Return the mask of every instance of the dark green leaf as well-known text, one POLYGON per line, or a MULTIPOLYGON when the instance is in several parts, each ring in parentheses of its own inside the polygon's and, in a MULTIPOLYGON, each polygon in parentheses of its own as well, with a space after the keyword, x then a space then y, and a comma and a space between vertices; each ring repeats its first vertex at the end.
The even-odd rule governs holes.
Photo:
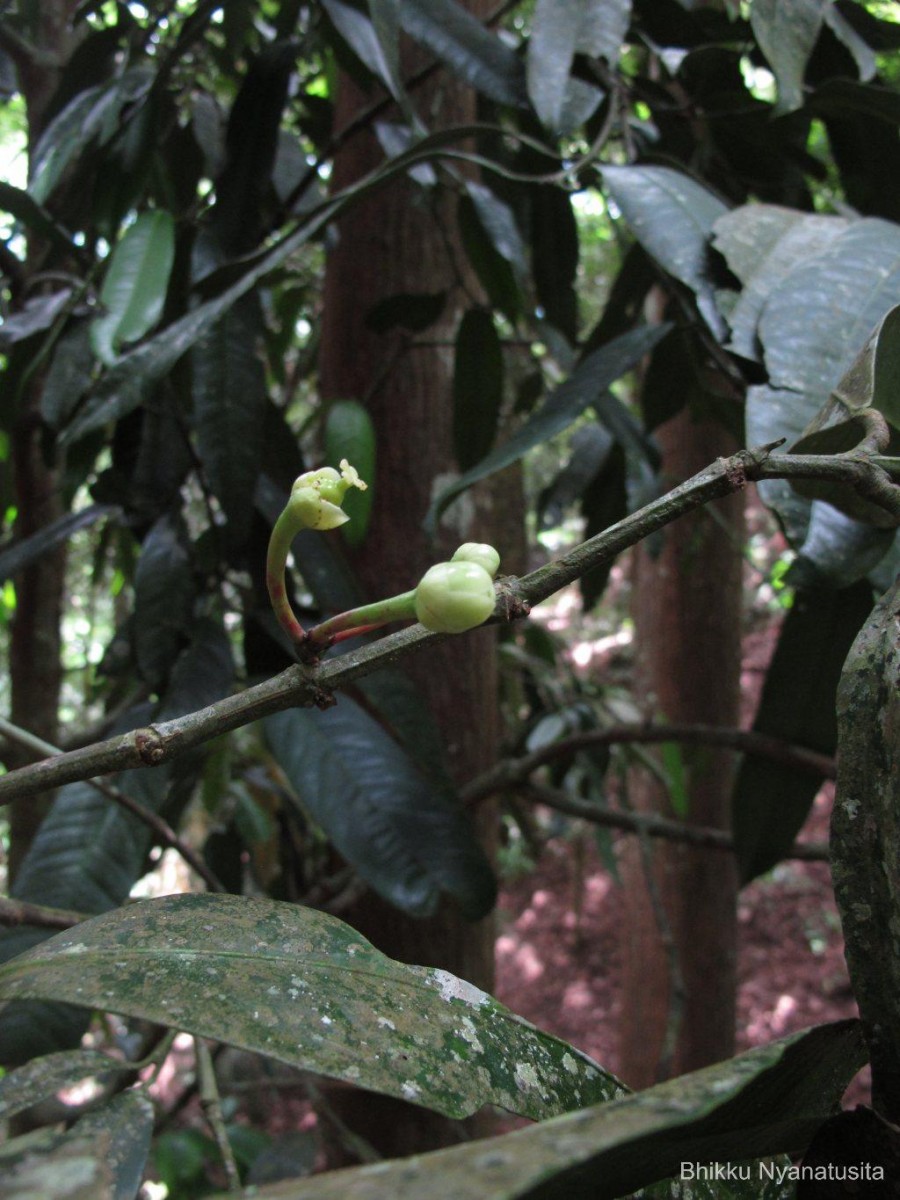
POLYGON ((467 181, 466 189, 472 201, 480 223, 485 232, 491 240, 496 250, 511 266, 517 278, 523 277, 526 273, 526 251, 512 209, 489 188, 471 181, 467 181))
POLYGON ((900 1108, 900 961, 895 953, 885 953, 883 947, 894 945, 900 902, 900 823, 900 772, 897 731, 900 720, 900 644, 897 633, 900 610, 900 578, 874 609, 849 652, 838 690, 839 768, 832 824, 832 870, 846 946, 848 969, 870 1045, 874 1102, 879 1114, 896 1116, 900 1108))
POLYGON ((387 88, 396 99, 402 98, 403 90, 399 68, 399 47, 397 39, 399 28, 397 0, 387 4, 382 0, 370 5, 371 16, 343 0, 322 0, 322 5, 335 27, 360 60, 387 88))
POLYGON ((0 1169, 3 1173, 3 1200, 31 1200, 35 1197, 63 1197, 67 1200, 119 1200, 114 1188, 114 1171, 106 1156, 111 1144, 110 1134, 98 1136, 91 1133, 62 1132, 57 1128, 47 1128, 8 1142, 0 1149, 0 1169))
POLYGON ((50 328, 71 301, 72 294, 70 289, 65 289, 46 295, 42 295, 26 301, 22 309, 5 318, 0 329, 0 350, 6 350, 15 343, 23 340, 50 328))
MULTIPOLYGON (((626 450, 621 443, 617 443, 585 491, 582 501, 582 512, 585 518, 584 539, 589 538, 614 524, 625 516, 628 510, 627 483, 628 470, 626 450)), ((613 564, 611 560, 586 572, 578 582, 584 609, 590 609, 601 598, 613 564)))
POLYGON ((896 536, 895 528, 882 528, 855 520, 827 503, 818 501, 812 504, 807 534, 786 579, 791 586, 845 588, 861 579, 868 578, 894 544, 896 536))
POLYGON ((267 396, 265 372, 260 351, 263 322, 259 303, 255 296, 241 297, 196 344, 192 353, 193 373, 194 422, 197 433, 197 450, 211 488, 227 517, 229 534, 235 547, 243 545, 249 533, 256 485, 262 462, 267 396))
POLYGON ((567 509, 581 499, 594 479, 603 469, 615 444, 615 439, 609 431, 596 423, 588 423, 576 429, 572 436, 570 456, 553 480, 542 491, 538 500, 537 511, 539 526, 542 530, 555 527, 565 519, 567 509))
POLYGON ((35 199, 31 194, 6 182, 0 181, 0 210, 10 213, 20 222, 39 237, 52 243, 67 255, 71 255, 75 249, 69 235, 35 199))
POLYGON ((271 901, 207 894, 171 896, 132 905, 79 926, 0 969, 0 997, 31 999, 64 993, 89 1005, 160 1023, 268 1055, 299 1067, 422 1104, 456 1118, 492 1104, 539 1119, 622 1094, 619 1083, 580 1052, 516 1017, 485 993, 445 971, 397 963, 385 957, 348 926, 325 913, 271 901))
POLYGON ((325 712, 293 709, 266 718, 264 725, 268 744, 303 805, 322 826, 339 851, 381 895, 399 907, 418 916, 434 911, 442 890, 452 895, 471 918, 482 916, 494 905, 495 885, 490 866, 456 797, 423 775, 382 726, 347 697, 325 712))
POLYGON ((6 1074, 0 1081, 0 1119, 7 1120, 13 1115, 57 1094, 60 1090, 71 1087, 89 1077, 105 1077, 113 1073, 132 1070, 131 1064, 92 1050, 62 1051, 32 1059, 28 1063, 6 1074))
POLYGON ((472 467, 488 454, 495 439, 503 399, 504 367, 502 347, 490 312, 480 309, 470 309, 463 317, 458 330, 455 347, 453 383, 453 433, 456 458, 460 469, 464 471, 472 467))
POLYGON ((41 414, 48 424, 56 428, 63 426, 80 401, 90 383, 95 363, 90 341, 88 321, 80 320, 71 325, 59 338, 55 346, 44 385, 41 391, 41 414))
POLYGON ((500 311, 514 324, 522 312, 523 301, 515 271, 508 260, 497 249, 491 237, 486 231, 470 196, 460 196, 457 212, 457 219, 461 238, 468 260, 488 298, 492 307, 500 311))
POLYGON ((730 349, 752 361, 761 358, 758 324, 765 305, 774 289, 782 283, 794 268, 827 248, 831 241, 845 231, 849 224, 847 218, 810 214, 773 205, 753 204, 732 210, 715 222, 713 245, 725 257, 729 267, 744 286, 728 318, 731 328, 730 349))
POLYGON ((570 343, 575 344, 578 336, 578 299, 574 288, 579 260, 579 236, 570 195, 561 188, 550 185, 537 185, 529 190, 531 222, 531 260, 537 299, 547 321, 563 333, 570 343))
POLYGON ((856 63, 860 78, 867 81, 875 76, 877 68, 877 59, 873 50, 834 4, 826 4, 823 13, 825 23, 850 52, 856 63))
POLYGON ((690 288, 696 295, 698 308, 714 333, 724 337, 724 325, 715 302, 714 290, 709 271, 709 242, 715 223, 727 210, 726 205, 708 189, 683 173, 661 166, 605 166, 603 170, 604 183, 613 200, 643 246, 667 272, 690 288))
POLYGON ((333 401, 327 409, 324 440, 326 464, 338 469, 345 458, 357 471, 361 480, 367 484, 366 491, 352 487, 345 497, 342 507, 350 520, 340 528, 342 535, 349 545, 355 547, 363 543, 367 531, 375 495, 376 465, 376 435, 373 423, 367 409, 356 400, 333 401))
POLYGON ((114 514, 118 511, 110 505, 96 504, 66 515, 43 527, 39 532, 24 540, 9 542, 0 547, 0 579, 10 578, 47 554, 51 550, 67 541, 76 531, 88 527, 104 517, 114 514))
POLYGON ((847 1021, 809 1030, 631 1096, 510 1133, 487 1143, 476 1142, 393 1162, 364 1167, 259 1190, 259 1200, 437 1200, 451 1195, 454 1200, 616 1200, 662 1179, 677 1179, 683 1165, 740 1160, 752 1172, 749 1183, 687 1181, 641 1194, 659 1200, 677 1195, 707 1200, 785 1200, 785 1195, 752 1160, 804 1148, 833 1107, 866 1056, 858 1022, 847 1021))
POLYGON ((163 721, 174 719, 187 713, 196 711, 224 698, 228 693, 234 678, 234 663, 230 640, 222 624, 211 617, 200 617, 188 630, 189 644, 180 654, 172 667, 165 693, 156 720, 163 721))
POLYGON ((111 254, 100 295, 104 314, 93 321, 91 327, 91 343, 97 357, 108 366, 115 362, 120 346, 138 340, 157 323, 162 313, 174 257, 174 222, 169 214, 159 209, 141 215, 128 229, 111 254))
POLYGON ((475 17, 454 0, 401 0, 401 22, 407 33, 430 50, 456 74, 477 90, 492 99, 507 105, 518 105, 524 102, 526 94, 524 67, 515 53, 495 34, 485 29, 475 17))
POLYGON ((627 31, 631 5, 629 0, 538 0, 533 16, 527 56, 527 83, 529 95, 539 118, 550 131, 562 133, 571 132, 580 122, 575 113, 583 112, 590 89, 580 80, 569 78, 574 56, 579 53, 594 57, 605 57, 611 64, 616 62, 627 31))
MULTIPOLYGON (((766 681, 753 729, 824 754, 833 755, 836 747, 835 697, 844 659, 872 605, 872 590, 865 582, 840 591, 830 589, 798 590, 784 623, 766 681)), ((786 855, 806 818, 821 783, 812 775, 757 756, 746 756, 739 771, 733 799, 733 828, 742 879, 746 882, 772 868, 786 855)))
POLYGON ((801 107, 803 100, 803 84, 806 67, 821 30, 824 10, 827 5, 824 0, 793 0, 789 5, 776 0, 754 0, 750 16, 751 26, 759 44, 774 73, 778 87, 778 101, 775 112, 786 113, 801 107))
POLYGON ((76 162, 90 144, 96 140, 102 143, 112 137, 117 128, 119 116, 124 106, 136 101, 148 92, 154 80, 154 72, 144 66, 125 70, 114 82, 89 88, 81 92, 54 118, 43 132, 31 156, 31 177, 28 190, 37 203, 43 203, 49 196, 70 164, 76 162))
POLYGON ((166 514, 156 522, 143 542, 135 574, 135 648, 140 672, 151 687, 158 688, 167 678, 172 665, 185 640, 190 623, 194 592, 190 554, 183 531, 173 518, 166 514))
POLYGON ((366 317, 366 326, 377 333, 385 333, 399 327, 413 333, 422 332, 434 324, 443 313, 447 299, 447 291, 432 293, 400 293, 390 296, 379 302, 370 309, 366 317))
POLYGON ((149 1097, 142 1090, 129 1090, 108 1100, 88 1112, 76 1122, 70 1135, 77 1138, 87 1135, 96 1140, 99 1154, 101 1145, 103 1158, 111 1170, 113 1178, 112 1200, 133 1200, 138 1194, 150 1148, 155 1119, 154 1107, 149 1097))
POLYGON ((531 448, 548 440, 569 426, 587 407, 600 403, 609 386, 638 363, 670 330, 669 324, 636 328, 594 351, 581 362, 567 380, 554 390, 542 406, 519 430, 475 467, 465 473, 435 499, 426 517, 426 526, 434 530, 441 513, 453 499, 475 483, 518 460, 531 448))

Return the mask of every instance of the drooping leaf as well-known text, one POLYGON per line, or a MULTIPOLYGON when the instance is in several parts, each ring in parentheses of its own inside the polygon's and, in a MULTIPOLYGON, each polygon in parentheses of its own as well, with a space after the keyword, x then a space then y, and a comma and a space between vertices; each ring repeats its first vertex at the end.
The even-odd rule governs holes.
POLYGON ((871 575, 896 541, 895 527, 884 528, 852 518, 829 503, 817 501, 811 507, 809 524, 805 538, 790 569, 787 581, 794 586, 844 588, 871 575))
POLYGON ((534 11, 527 55, 527 83, 529 95, 538 117, 549 130, 560 133, 570 133, 590 111, 588 93, 594 91, 598 102, 599 94, 582 81, 570 77, 574 56, 579 53, 594 57, 603 57, 615 64, 627 30, 631 5, 628 0, 539 0, 534 11))
POLYGON ((775 76, 778 88, 777 113, 788 113, 802 106, 803 100, 803 84, 806 67, 820 32, 825 8, 830 4, 830 0, 794 0, 788 5, 775 0, 754 0, 750 16, 751 25, 759 45, 770 65, 775 76))
POLYGON ((298 708, 269 716, 264 723, 267 742, 301 802, 323 828, 339 851, 382 896, 406 911, 420 916, 433 911, 443 890, 453 896, 470 918, 482 916, 493 906, 496 886, 490 866, 456 797, 420 771, 382 726, 349 698, 343 698, 339 704, 322 713, 298 708))
POLYGON ((383 0, 368 5, 371 16, 343 0, 322 0, 322 4, 332 23, 366 68, 384 84, 395 99, 400 100, 403 95, 403 89, 399 66, 399 47, 397 36, 399 29, 398 0, 387 3, 383 0))
POLYGON ((112 1170, 113 1179, 112 1200, 133 1200, 138 1194, 149 1154, 155 1119, 154 1106, 143 1090, 132 1089, 112 1097, 83 1115, 72 1128, 71 1135, 76 1138, 89 1136, 97 1140, 98 1147, 103 1146, 103 1157, 112 1170))
POLYGON ((603 172, 604 185, 641 244, 664 269, 691 289, 696 295, 698 308, 713 332, 720 337, 724 337, 725 327, 715 302, 714 289, 709 268, 709 240, 715 223, 727 210, 726 205, 707 188, 682 173, 667 167, 639 166, 605 166, 603 172))
POLYGON ((0 546, 0 580, 10 578, 68 540, 77 531, 90 526, 105 517, 115 514, 117 510, 110 505, 95 504, 68 514, 41 528, 39 532, 24 540, 13 541, 0 546))
POLYGON ((648 1186, 647 1200, 689 1195, 700 1200, 787 1200, 772 1165, 752 1161, 804 1148, 835 1105, 865 1057, 858 1021, 847 1021, 812 1029, 617 1101, 567 1115, 484 1142, 476 1142, 405 1159, 273 1185, 259 1190, 259 1200, 438 1200, 451 1194, 455 1200, 615 1200, 648 1186), (737 1159, 751 1174, 746 1184, 736 1171, 734 1182, 697 1180, 650 1186, 661 1179, 676 1180, 685 1164, 727 1163, 737 1159))
POLYGON ((897 734, 900 717, 900 644, 896 635, 900 610, 900 579, 875 607, 849 652, 838 689, 839 767, 832 823, 832 871, 845 940, 848 969, 870 1047, 874 1100, 878 1111, 889 1118, 900 1112, 900 963, 896 954, 882 948, 893 945, 900 907, 900 751, 897 734))
POLYGON ((473 203, 481 225, 490 238, 497 252, 509 263, 518 278, 526 274, 526 257, 525 248, 512 209, 489 188, 473 181, 467 181, 466 190, 473 203))
POLYGON ((138 340, 157 323, 162 313, 174 257, 174 223, 170 214, 160 209, 143 214, 130 226, 111 254, 100 294, 100 301, 104 313, 92 322, 90 333, 92 346, 97 357, 108 366, 115 362, 121 346, 138 340))
POLYGON ((9 1072, 0 1079, 0 1117, 4 1120, 44 1100, 54 1096, 62 1089, 71 1087, 89 1077, 103 1077, 113 1073, 133 1070, 132 1064, 92 1050, 74 1050, 61 1052, 31 1059, 28 1063, 9 1072))
POLYGON ((89 386, 95 365, 95 359, 91 347, 88 321, 78 320, 63 332, 56 343, 41 393, 40 405, 43 418, 54 428, 62 427, 76 407, 89 386))
POLYGON ((9 213, 25 226, 40 237, 52 243, 67 255, 71 255, 75 248, 67 231, 55 221, 51 214, 36 201, 33 195, 6 182, 0 180, 0 210, 9 213))
POLYGON ((457 75, 486 96, 503 104, 518 105, 524 102, 526 94, 524 67, 515 53, 494 33, 488 30, 470 13, 454 0, 400 0, 401 23, 408 34, 430 50, 457 75))
MULTIPOLYGON (((143 869, 153 836, 146 826, 84 781, 60 789, 22 864, 10 893, 14 898, 85 913, 101 913, 123 902, 143 869)), ((86 1026, 86 1014, 61 1002, 8 1006, 0 1023, 0 1063, 16 1065, 31 1057, 77 1046, 86 1026)), ((147 808, 170 815, 166 803, 171 774, 166 767, 123 773, 110 781, 147 808)), ((22 926, 0 931, 0 959, 5 960, 48 938, 48 929, 22 926)), ((152 711, 146 706, 128 712, 115 729, 120 733, 150 720, 152 711)))
POLYGON ((357 471, 360 478, 367 486, 365 491, 352 487, 345 497, 342 506, 350 520, 340 528, 343 538, 351 547, 359 546, 365 538, 375 497, 376 465, 376 433, 369 411, 356 400, 337 400, 330 403, 326 415, 324 439, 326 464, 337 469, 345 458, 357 471))
POLYGON ((198 618, 187 630, 188 644, 175 661, 171 669, 166 690, 156 717, 158 721, 170 720, 198 710, 224 698, 228 693, 234 679, 234 663, 230 639, 221 623, 210 616, 198 618))
POLYGON ((158 688, 164 681, 185 640, 190 621, 195 589, 191 569, 191 560, 184 532, 174 518, 165 514, 154 525, 144 540, 135 573, 134 632, 137 661, 141 674, 151 687, 158 688))
POLYGON ((197 343, 192 352, 194 422, 197 433, 197 450, 211 488, 227 517, 229 534, 234 546, 243 546, 249 533, 255 488, 262 461, 267 395, 265 372, 260 353, 263 321, 258 299, 253 295, 239 299, 197 343))
POLYGON ((502 347, 491 312, 481 309, 470 309, 464 316, 458 329, 455 347, 453 382, 454 417, 453 422, 454 449, 458 465, 464 472, 486 456, 494 442, 503 398, 504 368, 502 347))
POLYGON ((109 1134, 63 1132, 56 1128, 46 1128, 26 1137, 13 1139, 0 1149, 0 1168, 3 1172, 3 1200, 30 1200, 34 1197, 63 1197, 67 1200, 120 1200, 115 1190, 113 1167, 107 1157, 111 1142, 109 1134))
POLYGON ((63 993, 84 1004, 157 1022, 277 1058, 281 1061, 461 1117, 490 1103, 537 1119, 623 1094, 617 1081, 580 1052, 516 1017, 487 994, 442 970, 399 964, 381 954, 350 927, 327 914, 280 902, 198 893, 143 901, 83 924, 0 969, 0 998, 36 999, 63 993))
POLYGON ((0 350, 7 350, 14 344, 50 328, 71 302, 72 293, 70 288, 64 288, 50 294, 38 296, 26 301, 23 307, 13 314, 6 317, 0 327, 0 350))
POLYGON ((760 316, 771 293, 790 273, 794 267, 825 249, 833 239, 846 230, 850 220, 838 216, 811 214, 774 205, 754 204, 742 206, 726 214, 714 223, 713 245, 725 257, 729 267, 744 286, 728 318, 731 327, 730 348, 745 358, 757 361, 761 356, 758 328, 760 316))
POLYGON ((670 325, 664 324, 637 328, 621 335, 588 355, 515 434, 447 488, 435 499, 426 517, 426 527, 434 529, 441 513, 455 497, 477 482, 516 461, 535 445, 546 441, 566 428, 589 406, 600 403, 610 385, 632 368, 669 332, 670 325))
POLYGON ((550 185, 534 185, 528 193, 531 222, 531 262, 537 299, 546 319, 574 345, 578 337, 578 299, 575 288, 579 257, 579 235, 571 198, 563 189, 550 185))
POLYGON ((51 194, 67 168, 81 157, 89 145, 96 140, 102 144, 113 136, 118 126, 119 115, 125 106, 136 102, 150 90, 155 77, 153 70, 142 66, 127 69, 114 80, 79 92, 43 131, 31 157, 31 176, 28 192, 41 205, 51 194))
POLYGON ((522 313, 523 300, 516 272, 510 262, 498 249, 490 233, 486 230, 479 213, 470 195, 462 195, 459 200, 457 211, 457 219, 461 240, 469 262, 492 307, 500 311, 514 324, 522 313))
POLYGON ((825 23, 850 52, 855 61, 861 80, 870 81, 877 72, 877 59, 874 51, 835 4, 829 4, 824 7, 823 18, 825 23))
MULTIPOLYGON (((594 475, 582 497, 581 508, 585 521, 583 536, 588 539, 619 521, 628 513, 628 456, 622 442, 617 442, 594 475)), ((601 599, 613 564, 611 560, 586 572, 578 581, 584 610, 589 610, 601 599)))
MULTIPOLYGON (((774 656, 767 673, 763 693, 752 729, 831 756, 836 748, 835 697, 845 655, 872 607, 872 590, 866 583, 858 583, 840 591, 823 588, 798 591, 784 622, 774 656)), ((821 783, 812 775, 757 756, 746 756, 740 766, 733 796, 733 829, 741 878, 745 882, 771 869, 786 855, 806 818, 821 783)))

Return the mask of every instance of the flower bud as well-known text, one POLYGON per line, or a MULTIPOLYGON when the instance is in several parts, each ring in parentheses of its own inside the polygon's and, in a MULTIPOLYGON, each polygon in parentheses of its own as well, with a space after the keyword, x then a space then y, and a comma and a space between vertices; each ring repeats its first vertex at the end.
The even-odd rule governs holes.
POLYGON ((488 544, 470 542, 460 546, 452 556, 451 561, 456 562, 462 561, 476 563, 485 569, 492 578, 496 575, 500 562, 500 555, 494 547, 488 544))
POLYGON ((326 467, 304 473, 294 482, 287 507, 298 528, 309 528, 319 530, 333 529, 347 522, 349 518, 340 507, 346 493, 351 486, 365 491, 367 486, 359 477, 355 469, 345 459, 340 462, 340 473, 332 467, 326 467))
POLYGON ((484 567, 474 562, 456 561, 436 564, 427 571, 416 588, 414 604, 417 618, 430 631, 447 633, 460 633, 482 624, 493 612, 496 601, 492 578, 484 567))

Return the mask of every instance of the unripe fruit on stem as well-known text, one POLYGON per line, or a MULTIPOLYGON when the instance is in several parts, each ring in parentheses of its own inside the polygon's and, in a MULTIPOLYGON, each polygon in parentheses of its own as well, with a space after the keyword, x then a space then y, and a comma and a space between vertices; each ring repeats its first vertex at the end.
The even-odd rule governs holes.
POLYGON ((482 624, 493 612, 496 601, 492 577, 484 567, 474 562, 458 561, 439 563, 431 567, 422 578, 415 591, 415 613, 422 625, 433 632, 460 633, 482 624))
POLYGON ((492 578, 496 575, 500 562, 500 555, 494 547, 488 544, 470 542, 460 546, 452 556, 451 562, 472 562, 483 567, 492 578))

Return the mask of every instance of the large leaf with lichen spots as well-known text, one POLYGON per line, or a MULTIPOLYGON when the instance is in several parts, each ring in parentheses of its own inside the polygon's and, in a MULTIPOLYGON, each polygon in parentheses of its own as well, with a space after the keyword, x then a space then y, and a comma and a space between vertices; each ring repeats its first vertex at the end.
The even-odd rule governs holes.
POLYGON ((424 1105, 453 1117, 463 1117, 490 1103, 537 1120, 624 1094, 614 1078, 569 1045, 525 1023, 484 992, 441 970, 400 964, 384 956, 347 925, 326 914, 289 904, 222 895, 180 895, 145 901, 93 919, 51 939, 0 968, 0 999, 42 999, 64 995, 73 1002, 154 1022, 265 1054, 287 1063, 424 1105))
POLYGON ((568 1114, 486 1141, 477 1141, 415 1157, 282 1182, 253 1190, 256 1200, 476 1200, 618 1200, 640 1189, 644 1200, 785 1200, 794 1194, 794 1185, 786 1175, 787 1161, 754 1161, 805 1148, 866 1056, 858 1021, 844 1021, 803 1032, 611 1103, 568 1114), (723 1170, 717 1177, 712 1173, 717 1162, 723 1170))

